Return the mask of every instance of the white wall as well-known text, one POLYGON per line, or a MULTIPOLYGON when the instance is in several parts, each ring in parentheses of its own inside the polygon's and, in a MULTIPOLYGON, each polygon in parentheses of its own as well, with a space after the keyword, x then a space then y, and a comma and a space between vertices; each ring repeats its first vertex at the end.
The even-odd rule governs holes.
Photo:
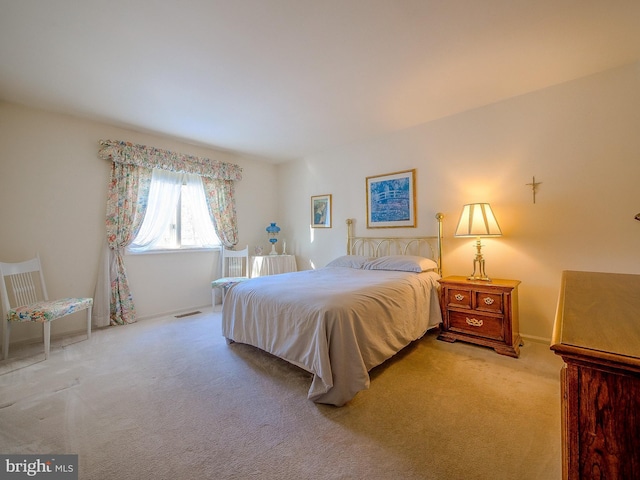
POLYGON ((474 253, 473 240, 452 237, 462 205, 469 202, 490 201, 505 236, 483 241, 488 274, 494 278, 520 279, 520 330, 525 336, 550 339, 562 271, 567 269, 630 273, 640 273, 640 223, 633 218, 640 210, 638 179, 640 175, 640 66, 630 65, 370 140, 315 155, 278 167, 283 194, 279 206, 284 221, 293 228, 295 251, 300 266, 321 266, 344 252, 346 233, 345 218, 357 218, 357 234, 374 234, 366 229, 365 176, 417 168, 417 200, 418 228, 387 231, 393 235, 435 234, 435 212, 445 213, 444 275, 470 275, 474 253), (333 194, 333 229, 309 229, 310 195, 333 194), (540 183, 535 206, 529 184, 534 175, 540 183))
MULTIPOLYGON (((270 221, 277 221, 276 167, 260 159, 244 157, 69 116, 49 113, 0 102, 0 260, 9 262, 23 260, 40 252, 50 297, 73 296, 93 296, 98 266, 98 259, 104 236, 105 209, 110 163, 97 157, 99 139, 125 140, 237 164, 243 168, 243 179, 236 188, 240 244, 267 246, 266 227, 270 221)), ((217 252, 156 255, 126 256, 125 261, 139 318, 211 304, 210 280, 216 275, 217 252)), ((82 314, 52 324, 52 336, 83 329, 82 314)), ((41 337, 40 325, 16 325, 12 332, 12 343, 41 337)))

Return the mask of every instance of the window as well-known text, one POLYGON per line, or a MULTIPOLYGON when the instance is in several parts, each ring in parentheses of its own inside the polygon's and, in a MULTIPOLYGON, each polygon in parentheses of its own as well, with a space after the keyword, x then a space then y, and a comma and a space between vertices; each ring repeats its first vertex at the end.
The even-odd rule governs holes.
POLYGON ((220 245, 220 241, 215 233, 208 209, 200 176, 193 174, 182 174, 154 169, 150 186, 146 214, 138 234, 128 249, 131 253, 139 253, 152 251, 208 248, 220 245))

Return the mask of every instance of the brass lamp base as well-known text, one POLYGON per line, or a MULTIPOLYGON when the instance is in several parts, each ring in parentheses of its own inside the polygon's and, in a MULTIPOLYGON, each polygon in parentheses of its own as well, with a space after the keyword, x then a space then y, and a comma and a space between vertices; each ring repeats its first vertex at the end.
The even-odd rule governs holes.
POLYGON ((485 261, 482 255, 481 250, 482 245, 481 244, 480 238, 477 238, 476 245, 477 250, 476 255, 473 262, 474 268, 473 273, 466 279, 471 280, 484 281, 491 282, 491 279, 486 275, 485 270, 485 261))

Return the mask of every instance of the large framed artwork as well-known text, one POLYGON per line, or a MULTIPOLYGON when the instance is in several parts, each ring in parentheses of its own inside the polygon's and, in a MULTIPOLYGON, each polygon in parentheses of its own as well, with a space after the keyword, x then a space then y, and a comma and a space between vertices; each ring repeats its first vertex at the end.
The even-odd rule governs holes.
POLYGON ((416 169, 387 174, 367 177, 366 178, 367 215, 367 228, 416 227, 416 211, 415 204, 416 192, 415 185, 416 169))
POLYGON ((332 215, 331 194, 327 194, 323 195, 311 196, 311 226, 314 228, 331 228, 332 215))

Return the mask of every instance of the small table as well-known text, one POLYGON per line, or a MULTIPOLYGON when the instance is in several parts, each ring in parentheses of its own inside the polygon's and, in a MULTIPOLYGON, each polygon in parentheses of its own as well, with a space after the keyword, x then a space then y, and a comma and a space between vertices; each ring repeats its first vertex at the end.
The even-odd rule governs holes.
POLYGON ((261 255, 257 256, 253 256, 251 260, 251 278, 297 271, 297 267, 295 257, 294 255, 261 255))

